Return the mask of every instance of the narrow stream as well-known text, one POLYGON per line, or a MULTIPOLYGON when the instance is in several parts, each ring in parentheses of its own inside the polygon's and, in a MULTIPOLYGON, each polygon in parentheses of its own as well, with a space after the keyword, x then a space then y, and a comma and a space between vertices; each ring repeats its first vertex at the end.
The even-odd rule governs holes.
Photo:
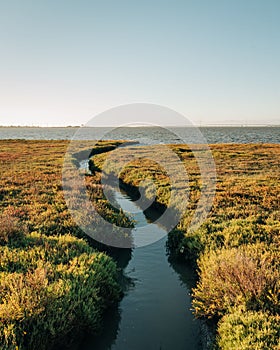
MULTIPOLYGON (((131 257, 123 272, 127 279, 125 294, 118 306, 108 311, 102 333, 96 337, 88 336, 79 347, 79 350, 105 350, 109 349, 126 350, 196 350, 201 349, 200 338, 200 326, 199 321, 194 319, 191 309, 191 299, 189 293, 195 282, 194 272, 185 264, 170 264, 166 252, 166 236, 155 243, 144 247, 134 249, 131 257)), ((141 210, 137 207, 126 193, 115 191, 116 202, 136 220, 135 229, 142 227, 149 222, 141 210)), ((161 235, 163 229, 155 224, 150 224, 152 232, 161 235)))

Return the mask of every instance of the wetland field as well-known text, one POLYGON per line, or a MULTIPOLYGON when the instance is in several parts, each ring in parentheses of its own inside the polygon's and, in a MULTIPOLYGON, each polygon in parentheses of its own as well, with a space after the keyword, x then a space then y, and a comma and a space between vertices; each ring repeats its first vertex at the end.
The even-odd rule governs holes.
MULTIPOLYGON (((280 145, 276 143, 230 143, 210 144, 216 170, 215 189, 209 189, 209 196, 213 193, 213 203, 206 218, 197 229, 189 230, 204 185, 195 153, 202 152, 198 146, 193 152, 187 145, 175 144, 166 146, 177 155, 187 172, 189 199, 177 224, 152 245, 139 248, 113 248, 97 241, 94 231, 90 238, 72 217, 66 203, 67 192, 78 193, 79 188, 69 188, 62 185, 62 172, 69 140, 11 140, 0 140, 1 183, 0 188, 0 348, 4 350, 85 349, 165 349, 278 350, 280 346, 280 269, 279 247, 280 239, 280 145)), ((121 148, 120 161, 136 149, 142 153, 142 158, 133 160, 119 172, 117 167, 103 168, 107 158, 120 143, 116 141, 100 141, 92 148, 90 141, 84 141, 83 151, 72 155, 69 161, 82 179, 89 199, 96 212, 115 227, 109 234, 118 241, 119 227, 125 227, 131 233, 122 238, 129 242, 138 226, 149 224, 160 236, 165 227, 155 224, 168 207, 172 190, 168 174, 154 161, 149 159, 149 145, 131 145, 121 148), (109 188, 113 201, 109 201, 103 191, 102 176, 113 177, 120 182, 121 190, 109 188), (141 212, 141 206, 134 207, 141 194, 152 206, 141 212), (88 164, 88 170, 81 168, 81 162, 88 164), (134 208, 138 214, 128 215, 134 208)), ((94 215, 90 219, 82 209, 78 222, 89 222, 98 234, 99 221, 94 215)), ((181 190, 186 185, 183 180, 178 182, 181 190)), ((77 197, 73 196, 74 205, 79 205, 77 197)))

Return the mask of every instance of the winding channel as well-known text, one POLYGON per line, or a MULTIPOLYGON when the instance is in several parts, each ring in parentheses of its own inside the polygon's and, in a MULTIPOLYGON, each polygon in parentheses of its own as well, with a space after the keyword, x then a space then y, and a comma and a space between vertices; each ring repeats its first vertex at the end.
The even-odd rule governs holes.
MULTIPOLYGON (((109 349, 122 350, 160 350, 167 350, 171 349, 178 350, 196 350, 201 349, 199 321, 195 319, 191 311, 191 299, 189 293, 195 282, 193 270, 184 263, 169 263, 166 251, 166 236, 155 243, 145 247, 137 248, 132 251, 131 258, 123 271, 126 281, 126 285, 124 297, 115 309, 110 309, 107 313, 103 330, 98 337, 87 336, 78 350, 105 350, 109 349)), ((151 228, 155 233, 163 229, 155 224, 151 224, 142 211, 134 203, 127 193, 115 191, 115 199, 123 210, 130 213, 130 217, 135 220, 135 229, 149 223, 151 228)), ((120 255, 117 259, 121 259, 120 255)))

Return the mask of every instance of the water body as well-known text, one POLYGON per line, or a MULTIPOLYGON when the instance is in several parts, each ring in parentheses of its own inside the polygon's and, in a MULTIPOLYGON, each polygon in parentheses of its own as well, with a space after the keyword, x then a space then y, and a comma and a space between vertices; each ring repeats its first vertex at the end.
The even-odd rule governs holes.
MULTIPOLYGON (((88 336, 77 349, 82 350, 105 350, 109 349, 120 350, 141 350, 145 349, 162 350, 174 349, 179 350, 196 350, 201 349, 200 321, 196 320, 191 311, 191 304, 190 289, 195 285, 195 276, 193 270, 184 263, 169 264, 165 246, 166 237, 148 246, 134 249, 130 260, 124 270, 126 290, 123 298, 117 308, 108 311, 102 333, 97 337, 88 336)), ((125 211, 132 213, 132 219, 136 220, 135 229, 137 235, 137 228, 150 224, 150 230, 161 235, 163 228, 149 222, 141 210, 131 200, 127 194, 115 191, 115 197, 118 203, 125 211)))
MULTIPOLYGON (((73 138, 78 131, 82 139, 104 140, 109 139, 127 139, 141 141, 146 144, 157 143, 182 143, 182 140, 188 143, 195 143, 193 136, 193 132, 191 128, 184 128, 174 127, 166 129, 167 128, 152 127, 116 128, 112 130, 109 128, 81 128, 70 127, 58 128, 60 127, 53 128, 41 127, 43 128, 29 127, 0 127, 0 139, 7 139, 60 140, 65 139, 69 140, 73 138)), ((207 143, 280 143, 280 126, 276 127, 203 127, 199 128, 207 143)))
MULTIPOLYGON (((133 250, 130 260, 126 261, 124 271, 126 289, 124 297, 118 305, 108 311, 102 333, 98 337, 88 336, 74 349, 85 350, 155 350, 159 349, 166 350, 172 349, 179 350, 197 350, 202 349, 200 329, 200 322, 195 319, 191 311, 191 299, 189 294, 196 281, 193 271, 184 264, 170 264, 165 249, 166 237, 153 244, 133 250)), ((138 127, 136 128, 122 128, 114 129, 112 133, 106 128, 85 128, 82 134, 84 139, 127 139, 141 141, 146 144, 161 143, 182 143, 182 140, 192 143, 192 130, 188 128, 177 128, 167 129, 154 127, 148 128, 138 127)), ((280 143, 280 127, 255 128, 251 127, 238 128, 234 127, 200 128, 200 130, 208 143, 280 143)), ((71 139, 79 129, 73 128, 0 128, 0 139, 27 139, 40 140, 71 139)), ((134 212, 133 217, 136 221, 136 229, 149 223, 144 214, 138 210, 128 196, 124 193, 116 192, 116 198, 120 206, 129 212, 134 212)), ((162 228, 151 224, 151 230, 156 233, 162 234, 162 228)))

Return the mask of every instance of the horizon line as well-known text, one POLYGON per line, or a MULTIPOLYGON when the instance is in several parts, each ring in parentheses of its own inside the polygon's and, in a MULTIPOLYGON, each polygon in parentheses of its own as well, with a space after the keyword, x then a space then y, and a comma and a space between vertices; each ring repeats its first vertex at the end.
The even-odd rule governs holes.
POLYGON ((280 123, 266 123, 268 124, 262 123, 228 123, 230 124, 216 123, 208 124, 200 123, 202 124, 184 125, 147 125, 143 124, 128 126, 130 125, 100 125, 96 126, 88 125, 80 124, 82 125, 47 125, 49 124, 43 125, 0 125, 0 128, 109 128, 113 127, 118 128, 118 127, 127 128, 135 128, 139 127, 143 128, 160 127, 192 128, 193 127, 280 127, 280 123))

